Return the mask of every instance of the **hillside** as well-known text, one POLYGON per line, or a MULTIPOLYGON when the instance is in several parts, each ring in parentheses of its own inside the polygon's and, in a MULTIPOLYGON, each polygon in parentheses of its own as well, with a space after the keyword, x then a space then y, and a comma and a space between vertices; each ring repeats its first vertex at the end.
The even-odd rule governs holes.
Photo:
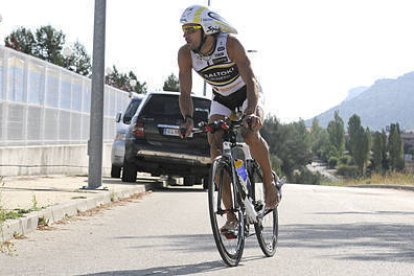
MULTIPOLYGON (((334 111, 339 111, 339 115, 344 121, 345 127, 347 127, 348 120, 353 114, 357 114, 361 119, 361 123, 364 127, 368 127, 372 130, 378 130, 385 129, 387 125, 399 122, 401 130, 414 130, 414 72, 410 72, 396 79, 382 79, 375 82, 372 86, 367 88, 357 95, 353 97, 349 97, 340 104, 317 116, 316 117, 319 121, 320 126, 326 128, 329 122, 334 119, 334 111)), ((311 126, 314 117, 305 121, 307 126, 311 126)))

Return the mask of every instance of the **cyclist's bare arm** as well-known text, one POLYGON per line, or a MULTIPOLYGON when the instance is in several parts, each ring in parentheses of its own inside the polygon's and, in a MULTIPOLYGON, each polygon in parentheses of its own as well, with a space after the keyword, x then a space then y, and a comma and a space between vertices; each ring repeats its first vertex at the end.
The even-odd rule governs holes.
MULTIPOLYGON (((178 53, 179 76, 180 90, 180 95, 179 100, 180 110, 182 114, 184 119, 188 116, 193 117, 193 103, 191 98, 192 80, 192 69, 191 56, 190 51, 187 45, 183 45, 180 49, 178 53)), ((184 136, 185 138, 190 134, 193 127, 193 120, 186 119, 184 125, 186 132, 184 136)))
POLYGON ((245 50, 242 45, 235 37, 229 36, 228 41, 228 52, 230 59, 234 61, 238 68, 240 74, 243 80, 246 84, 247 92, 248 105, 245 114, 255 114, 258 102, 258 89, 256 81, 251 65, 250 61, 247 55, 245 50))

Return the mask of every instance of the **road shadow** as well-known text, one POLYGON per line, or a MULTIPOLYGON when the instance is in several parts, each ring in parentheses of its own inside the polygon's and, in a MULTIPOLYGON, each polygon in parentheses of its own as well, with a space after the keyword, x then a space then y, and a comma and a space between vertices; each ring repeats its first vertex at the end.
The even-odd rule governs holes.
POLYGON ((149 184, 155 184, 160 183, 159 179, 149 178, 138 178, 136 182, 124 182, 120 179, 116 178, 103 178, 102 183, 105 184, 115 184, 130 185, 149 184))
POLYGON ((155 267, 146 269, 138 270, 111 271, 95 273, 91 274, 82 274, 78 276, 86 275, 95 276, 111 276, 142 275, 189 275, 194 274, 205 273, 215 271, 225 270, 227 267, 220 261, 216 261, 212 262, 204 262, 190 265, 164 266, 155 267))
MULTIPOLYGON (((223 275, 226 275, 226 269, 231 269, 223 262, 218 253, 212 234, 196 234, 192 235, 158 235, 136 236, 119 236, 114 238, 124 240, 128 240, 128 247, 134 249, 153 249, 159 247, 166 251, 171 251, 171 255, 178 251, 189 252, 192 254, 198 252, 217 252, 217 261, 203 262, 191 264, 172 266, 159 266, 143 269, 108 271, 90 274, 82 274, 78 276, 84 275, 101 276, 118 275, 122 276, 127 275, 188 275, 199 274, 201 275, 216 271, 222 271, 223 275), (161 239, 165 239, 169 241, 168 247, 164 244, 157 242, 161 239), (139 246, 133 244, 138 241, 139 246), (144 247, 142 240, 146 241, 144 247)), ((257 255, 242 258, 242 263, 238 265, 243 267, 244 263, 255 261, 266 258, 261 252, 259 248, 255 237, 251 237, 246 240, 245 249, 252 248, 257 248, 257 255)))
MULTIPOLYGON (((405 224, 391 223, 387 224, 379 223, 353 223, 349 224, 301 224, 279 225, 278 250, 285 248, 298 248, 304 250, 308 248, 315 249, 319 249, 318 254, 323 255, 324 258, 331 258, 337 260, 348 260, 414 263, 414 228, 412 224, 405 224), (330 250, 335 247, 337 250, 330 250)), ((159 239, 163 239, 168 240, 169 246, 163 250, 179 251, 193 253, 200 252, 217 251, 212 234, 196 234, 194 235, 157 235, 135 236, 120 236, 115 239, 130 239, 129 246, 135 249, 142 249, 142 246, 150 248, 157 247, 159 239), (134 246, 134 239, 141 241, 136 243, 141 246, 134 246)), ((253 248, 258 249, 257 254, 258 257, 263 256, 258 246, 255 235, 246 239, 246 249, 253 248)))
POLYGON ((165 186, 159 185, 161 186, 156 186, 155 190, 158 192, 170 193, 185 192, 205 192, 207 191, 202 188, 202 185, 189 186, 177 185, 173 185, 165 186))

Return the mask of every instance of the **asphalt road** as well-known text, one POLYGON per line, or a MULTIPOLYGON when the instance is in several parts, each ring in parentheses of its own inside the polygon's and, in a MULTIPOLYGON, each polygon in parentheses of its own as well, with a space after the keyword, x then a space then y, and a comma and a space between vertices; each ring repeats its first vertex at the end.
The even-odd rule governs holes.
POLYGON ((345 188, 295 185, 285 185, 283 204, 279 207, 280 223, 279 248, 274 258, 265 258, 261 252, 254 237, 248 238, 244 255, 239 266, 235 268, 226 268, 215 247, 208 219, 207 194, 199 189, 175 188, 153 192, 142 199, 124 203, 90 216, 83 216, 72 219, 67 224, 55 225, 49 230, 32 232, 26 239, 14 241, 14 255, 0 254, 0 275, 191 275, 195 274, 212 275, 366 275, 414 275, 414 192, 385 189, 345 188))

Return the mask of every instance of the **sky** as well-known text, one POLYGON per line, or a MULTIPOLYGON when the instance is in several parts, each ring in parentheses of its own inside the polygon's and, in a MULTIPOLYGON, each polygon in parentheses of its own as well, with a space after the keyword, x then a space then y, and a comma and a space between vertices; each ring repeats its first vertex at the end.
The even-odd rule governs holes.
MULTIPOLYGON (((331 108, 345 99, 350 89, 363 86, 368 87, 380 78, 395 78, 414 70, 414 37, 413 33, 414 19, 414 0, 292 0, 267 1, 227 0, 210 0, 210 8, 218 13, 233 25, 238 31, 237 37, 247 50, 255 50, 249 56, 252 62, 253 70, 260 82, 264 92, 266 111, 284 122, 311 118, 331 108)), ((208 5, 208 1, 173 0, 107 0, 106 27, 106 68, 115 65, 123 74, 134 70, 140 82, 146 82, 149 90, 161 90, 164 82, 171 73, 178 75, 177 54, 179 47, 185 43, 179 21, 181 14, 186 7, 195 4, 208 5)), ((92 57, 94 0, 0 0, 0 45, 4 45, 4 38, 21 25, 34 31, 41 26, 50 25, 66 34, 67 44, 79 41, 92 57)), ((194 73, 193 92, 203 95, 203 81, 194 73)), ((206 95, 211 95, 209 88, 206 95)))

